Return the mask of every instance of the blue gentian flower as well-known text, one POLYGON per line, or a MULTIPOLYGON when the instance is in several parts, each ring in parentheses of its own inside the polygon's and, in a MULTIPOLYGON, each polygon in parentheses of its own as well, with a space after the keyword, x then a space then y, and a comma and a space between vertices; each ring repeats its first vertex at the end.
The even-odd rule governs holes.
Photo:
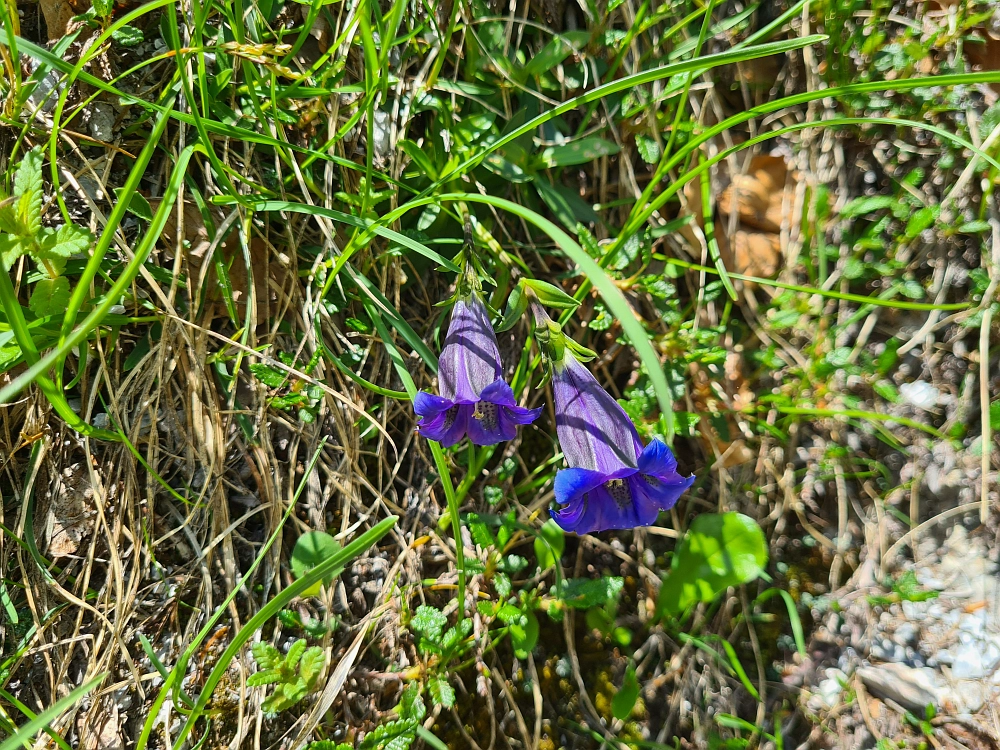
POLYGON ((564 530, 582 534, 614 529, 625 529, 654 524, 660 511, 672 508, 682 493, 693 484, 695 477, 683 477, 678 474, 676 460, 669 447, 658 439, 644 447, 631 420, 620 405, 598 382, 588 369, 565 346, 561 360, 551 363, 558 439, 569 468, 558 471, 555 480, 555 496, 562 509, 552 512, 553 517, 564 530))
POLYGON ((446 447, 456 444, 467 434, 474 444, 482 446, 492 445, 514 438, 517 425, 532 423, 541 412, 541 408, 529 409, 518 406, 511 388, 503 379, 501 361, 496 337, 479 290, 475 286, 458 297, 453 308, 444 347, 439 358, 439 395, 422 392, 416 394, 413 404, 415 412, 422 418, 418 425, 420 433, 446 447))

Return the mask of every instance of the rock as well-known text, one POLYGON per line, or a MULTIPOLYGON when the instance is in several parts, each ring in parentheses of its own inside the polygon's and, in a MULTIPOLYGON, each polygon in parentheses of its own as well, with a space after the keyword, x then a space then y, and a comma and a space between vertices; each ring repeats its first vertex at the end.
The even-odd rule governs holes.
POLYGON ((882 661, 893 662, 902 662, 906 660, 906 655, 905 648, 901 645, 887 638, 883 638, 872 644, 870 651, 872 658, 882 661))
POLYGON ((933 409, 938 403, 940 396, 940 392, 928 383, 921 381, 916 381, 912 383, 905 383, 899 386, 899 392, 904 401, 917 408, 925 410, 933 409))
POLYGON ((970 679, 978 679, 984 677, 992 672, 1000 662, 1000 647, 995 642, 971 639, 966 643, 961 643, 953 652, 952 677, 959 680, 970 679))
POLYGON ((948 689, 943 696, 943 703, 950 713, 973 714, 980 710, 986 702, 989 692, 989 688, 981 682, 972 680, 960 680, 948 689))
POLYGON ((84 119, 88 126, 92 137, 101 141, 108 142, 112 139, 115 121, 115 112, 113 107, 106 102, 95 101, 84 112, 84 119))
POLYGON ((838 702, 848 679, 846 674, 839 669, 829 668, 825 670, 826 678, 819 683, 817 692, 814 697, 824 706, 828 708, 833 708, 838 702))
POLYGON ((858 670, 858 674, 867 689, 877 697, 894 701, 905 708, 917 712, 921 715, 928 704, 940 706, 944 691, 934 670, 927 668, 915 668, 899 663, 889 663, 876 666, 863 667, 858 670))
POLYGON ((917 627, 910 622, 902 622, 896 629, 893 635, 896 642, 903 646, 912 644, 917 641, 918 633, 917 627))

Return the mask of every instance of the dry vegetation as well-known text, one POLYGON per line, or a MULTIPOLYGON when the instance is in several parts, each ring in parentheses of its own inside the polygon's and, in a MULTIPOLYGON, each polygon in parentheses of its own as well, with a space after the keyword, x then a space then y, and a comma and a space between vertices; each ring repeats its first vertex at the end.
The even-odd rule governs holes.
MULTIPOLYGON (((422 685, 428 711, 421 724, 446 747, 875 747, 1000 747, 997 693, 972 712, 943 702, 933 720, 867 691, 855 672, 883 631, 894 633, 914 592, 893 587, 920 552, 940 563, 951 527, 966 530, 988 581, 1000 548, 991 403, 1000 393, 991 341, 1000 216, 993 191, 1000 126, 997 22, 988 3, 914 3, 712 4, 706 29, 697 4, 579 4, 273 3, 116 5, 105 13, 60 0, 16 0, 0 19, 18 34, 20 61, 4 35, 0 163, 10 179, 31 146, 44 148, 44 224, 87 226, 105 255, 85 284, 79 326, 150 238, 155 244, 82 343, 63 355, 56 385, 96 435, 80 435, 37 384, 7 390, 0 411, 0 730, 5 736, 100 674, 93 691, 52 715, 35 748, 298 748, 322 739, 353 744, 394 719, 406 684, 422 685), (426 650, 411 623, 420 604, 438 607, 455 624, 458 575, 446 493, 429 444, 417 435, 407 387, 434 390, 433 353, 439 351, 454 275, 398 239, 365 231, 370 219, 449 259, 460 249, 466 211, 498 287, 490 303, 500 311, 519 277, 545 279, 583 300, 565 329, 600 354, 590 367, 649 435, 666 432, 655 389, 615 315, 549 233, 478 196, 506 198, 556 222, 602 263, 646 327, 671 385, 679 465, 699 482, 655 528, 566 538, 560 569, 566 579, 623 579, 617 601, 551 618, 540 610, 538 645, 524 656, 472 602, 497 600, 497 557, 465 523, 471 646, 447 663, 426 650), (679 617, 658 617, 655 599, 678 539, 698 513, 739 510, 761 525, 769 544, 769 577, 735 588, 679 617), (470 160, 528 119, 603 83, 691 56, 723 53, 779 20, 762 42, 789 42, 782 53, 728 64, 646 81, 551 118, 479 164, 470 160), (344 546, 392 515, 397 523, 315 596, 295 596, 259 623, 254 618, 295 581, 289 553, 305 531, 326 530, 344 546), (296 706, 266 717, 250 644, 264 640, 282 648, 302 636, 324 652, 322 679, 296 706), (611 706, 633 664, 641 694, 624 722, 611 706), (531 71, 555 32, 573 45, 551 66, 531 71), (828 702, 812 700, 835 666, 847 682, 828 702), (468 194, 395 213, 419 195, 468 194), (440 677, 457 693, 452 707, 429 694, 440 677), (968 78, 914 88, 904 80, 944 74, 968 78), (142 40, 104 34, 125 17, 142 40), (781 135, 740 151, 733 147, 785 127, 781 135), (699 160, 721 156, 716 166, 691 178, 699 160), (557 150, 583 138, 582 159, 557 150), (661 171, 662 155, 691 156, 661 171), (817 30, 832 39, 795 46, 817 30), (675 197, 642 211, 670 187, 675 197), (895 80, 866 90, 835 87, 895 80)), ((510 574, 516 589, 548 606, 558 579, 536 568, 533 542, 552 502, 558 451, 550 403, 524 322, 499 338, 523 404, 547 407, 539 421, 493 452, 451 451, 446 458, 465 513, 513 515, 506 550, 531 564, 510 574)), ((12 335, 10 310, 0 318, 0 389, 12 385, 33 363, 12 335)), ((955 602, 953 611, 982 612, 989 635, 1000 631, 997 587, 955 602)), ((62 313, 28 318, 40 353, 58 348, 62 313)), ((39 272, 23 255, 9 274, 24 312, 39 272)), ((65 263, 75 289, 93 247, 65 263)))

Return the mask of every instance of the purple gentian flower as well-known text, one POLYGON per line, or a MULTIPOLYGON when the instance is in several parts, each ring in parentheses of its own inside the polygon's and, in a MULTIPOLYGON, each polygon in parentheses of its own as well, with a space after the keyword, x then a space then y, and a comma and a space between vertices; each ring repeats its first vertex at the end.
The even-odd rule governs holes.
POLYGON ((517 424, 529 424, 537 418, 543 409, 529 409, 518 406, 511 388, 502 378, 502 366, 496 336, 490 322, 487 309, 477 289, 473 289, 468 293, 459 297, 454 305, 444 347, 439 359, 439 396, 420 391, 414 398, 414 410, 422 418, 418 425, 420 433, 446 447, 456 444, 467 434, 473 443, 481 446, 492 445, 514 438, 517 424))
POLYGON ((654 524, 660 510, 670 509, 696 478, 679 476, 676 460, 668 446, 660 440, 654 440, 647 446, 643 446, 633 423, 623 409, 569 350, 565 348, 561 361, 553 363, 553 382, 558 440, 570 468, 558 471, 555 480, 555 500, 564 507, 551 515, 564 530, 583 534, 612 529, 626 529, 654 524))

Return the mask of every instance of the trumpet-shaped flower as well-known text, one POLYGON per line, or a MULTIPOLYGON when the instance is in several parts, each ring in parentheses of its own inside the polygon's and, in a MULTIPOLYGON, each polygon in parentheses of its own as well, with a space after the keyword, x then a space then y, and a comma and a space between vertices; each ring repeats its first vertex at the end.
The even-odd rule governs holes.
POLYGON ((553 382, 558 440, 570 468, 558 471, 555 481, 556 501, 563 507, 551 515, 564 530, 583 534, 612 529, 626 529, 653 524, 660 511, 672 508, 680 496, 694 481, 694 477, 683 477, 678 474, 676 460, 668 446, 659 440, 643 445, 631 420, 614 398, 602 387, 591 373, 568 349, 563 349, 561 361, 553 362, 553 382))
POLYGON ((496 336, 490 322, 487 309, 477 289, 473 289, 466 294, 459 296, 453 308, 445 345, 439 358, 439 396, 420 391, 414 398, 414 410, 422 418, 417 427, 423 435, 448 447, 457 443, 467 434, 474 444, 483 446, 513 439, 518 424, 530 424, 541 412, 541 408, 529 409, 518 406, 511 388, 503 379, 501 362, 496 336))

